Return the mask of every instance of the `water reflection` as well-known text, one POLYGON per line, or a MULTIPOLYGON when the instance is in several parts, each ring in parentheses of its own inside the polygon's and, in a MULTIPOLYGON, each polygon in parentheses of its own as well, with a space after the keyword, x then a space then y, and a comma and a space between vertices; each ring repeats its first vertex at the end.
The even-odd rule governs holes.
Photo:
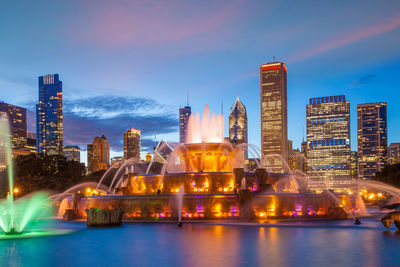
POLYGON ((183 228, 179 228, 174 224, 126 224, 119 228, 87 229, 84 224, 70 224, 82 229, 73 235, 21 240, 4 240, 0 242, 0 254, 1 266, 5 263, 12 266, 32 266, 32 262, 39 266, 63 265, 68 266, 92 265, 97 266, 126 266, 130 265, 147 266, 161 265, 182 266, 290 266, 308 266, 312 265, 329 266, 365 266, 400 265, 400 257, 397 250, 400 245, 400 232, 381 231, 384 228, 358 227, 350 228, 350 224, 343 228, 343 222, 324 222, 324 228, 320 222, 314 228, 310 223, 294 225, 262 226, 251 224, 251 226, 239 225, 230 226, 224 225, 184 224, 183 228))

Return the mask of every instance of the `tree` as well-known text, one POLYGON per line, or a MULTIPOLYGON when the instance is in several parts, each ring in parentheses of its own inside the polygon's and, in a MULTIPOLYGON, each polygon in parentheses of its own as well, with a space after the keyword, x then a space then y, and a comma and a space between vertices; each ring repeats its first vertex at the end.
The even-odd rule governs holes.
POLYGON ((377 172, 373 177, 372 179, 378 181, 386 183, 392 185, 396 187, 400 187, 400 164, 396 164, 392 165, 385 165, 381 172, 377 172))

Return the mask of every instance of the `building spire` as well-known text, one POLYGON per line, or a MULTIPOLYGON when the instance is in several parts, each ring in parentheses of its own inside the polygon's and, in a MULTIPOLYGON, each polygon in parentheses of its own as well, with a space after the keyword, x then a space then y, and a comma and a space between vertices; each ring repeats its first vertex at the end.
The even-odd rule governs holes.
POLYGON ((187 106, 189 106, 189 93, 187 91, 187 106))

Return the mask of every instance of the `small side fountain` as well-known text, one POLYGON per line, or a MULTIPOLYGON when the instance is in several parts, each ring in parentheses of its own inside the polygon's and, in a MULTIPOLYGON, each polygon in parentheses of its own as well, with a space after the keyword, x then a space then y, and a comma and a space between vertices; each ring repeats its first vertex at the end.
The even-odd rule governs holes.
POLYGON ((178 210, 178 227, 182 227, 182 208, 183 204, 184 188, 185 187, 181 186, 179 188, 179 192, 177 194, 178 210))
POLYGON ((43 193, 36 193, 29 198, 25 198, 15 201, 14 196, 14 181, 11 151, 11 145, 8 116, 0 116, 0 153, 4 153, 7 161, 8 183, 8 190, 7 199, 0 201, 0 227, 4 235, 18 236, 22 235, 29 222, 37 220, 48 207, 48 201, 47 194, 43 193))

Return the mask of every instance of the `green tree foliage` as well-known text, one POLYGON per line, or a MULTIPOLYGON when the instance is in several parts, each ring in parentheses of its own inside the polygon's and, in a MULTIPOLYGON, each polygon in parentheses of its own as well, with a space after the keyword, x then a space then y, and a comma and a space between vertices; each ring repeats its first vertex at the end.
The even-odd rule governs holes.
POLYGON ((381 172, 377 172, 373 177, 372 179, 378 181, 386 183, 400 188, 400 164, 395 164, 393 165, 387 165, 383 168, 381 172))
MULTIPOLYGON (((74 161, 67 161, 65 157, 57 155, 47 156, 49 155, 42 155, 38 156, 34 154, 18 156, 13 162, 14 168, 14 184, 19 190, 18 196, 22 196, 39 190, 49 190, 59 192, 64 190, 78 183, 85 181, 85 168, 84 164, 74 161)), ((7 171, 3 171, 0 175, 0 194, 4 197, 8 190, 7 171)))

